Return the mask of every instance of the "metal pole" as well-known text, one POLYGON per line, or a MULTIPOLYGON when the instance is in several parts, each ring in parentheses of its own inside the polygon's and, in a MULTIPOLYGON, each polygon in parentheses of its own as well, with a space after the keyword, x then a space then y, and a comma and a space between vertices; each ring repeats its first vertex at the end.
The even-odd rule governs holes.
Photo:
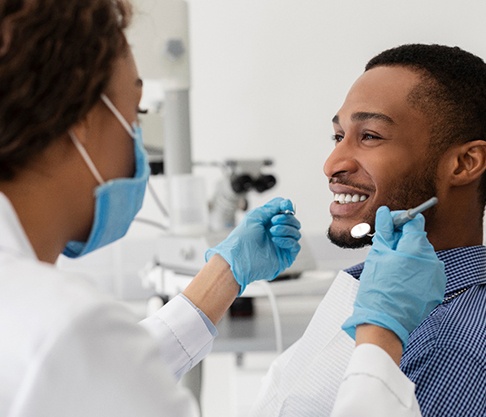
POLYGON ((180 174, 188 174, 192 173, 191 135, 190 126, 190 110, 189 89, 182 90, 168 90, 165 92, 164 115, 164 172, 168 176, 180 174))

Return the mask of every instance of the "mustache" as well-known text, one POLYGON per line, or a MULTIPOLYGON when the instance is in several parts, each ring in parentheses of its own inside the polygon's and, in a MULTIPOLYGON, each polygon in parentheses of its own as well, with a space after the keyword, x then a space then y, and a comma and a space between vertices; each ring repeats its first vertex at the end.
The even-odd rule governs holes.
POLYGON ((329 184, 338 184, 351 187, 356 189, 367 193, 371 193, 375 191, 375 187, 370 186, 343 179, 334 177, 333 177, 329 179, 329 184))

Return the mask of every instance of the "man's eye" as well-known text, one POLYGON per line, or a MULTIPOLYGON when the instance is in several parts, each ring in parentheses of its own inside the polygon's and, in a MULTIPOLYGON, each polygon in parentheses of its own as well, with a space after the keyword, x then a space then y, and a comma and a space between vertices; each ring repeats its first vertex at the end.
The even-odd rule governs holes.
POLYGON ((362 140, 380 140, 381 138, 381 137, 368 133, 364 133, 362 136, 362 140))
POLYGON ((148 113, 148 109, 144 109, 139 107, 137 107, 137 113, 140 114, 146 114, 148 113))
POLYGON ((344 136, 340 134, 333 134, 331 137, 333 141, 335 141, 337 143, 341 142, 344 138, 344 136))

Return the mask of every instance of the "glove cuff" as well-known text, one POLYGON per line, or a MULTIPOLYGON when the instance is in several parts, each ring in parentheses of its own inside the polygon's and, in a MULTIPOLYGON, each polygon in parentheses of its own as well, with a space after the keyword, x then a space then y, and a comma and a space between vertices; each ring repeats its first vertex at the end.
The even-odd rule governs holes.
POLYGON ((240 290, 238 294, 238 297, 242 295, 246 288, 246 284, 244 282, 240 282, 237 277, 238 276, 233 266, 234 263, 230 256, 223 253, 215 248, 209 248, 205 253, 205 261, 208 262, 210 258, 216 254, 217 254, 223 258, 229 265, 234 277, 236 282, 240 285, 240 290))
POLYGON ((409 333, 404 326, 403 326, 395 319, 387 314, 366 309, 355 306, 352 316, 347 319, 342 325, 342 329, 354 340, 356 339, 356 326, 363 324, 371 324, 379 326, 392 331, 398 336, 402 344, 404 352, 408 341, 409 333))

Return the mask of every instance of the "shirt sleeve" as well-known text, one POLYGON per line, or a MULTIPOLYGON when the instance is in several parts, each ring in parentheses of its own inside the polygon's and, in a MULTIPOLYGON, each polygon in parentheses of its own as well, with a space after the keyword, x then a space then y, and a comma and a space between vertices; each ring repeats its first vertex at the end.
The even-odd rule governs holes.
POLYGON ((178 379, 210 353, 214 339, 217 333, 215 328, 211 330, 209 320, 205 321, 198 310, 186 298, 179 294, 151 316, 141 321, 140 324, 150 332, 155 339, 159 342, 160 347, 160 352, 166 364, 170 368, 177 379, 178 379))
POLYGON ((391 416, 398 417, 421 417, 419 406, 414 393, 414 384, 407 378, 384 350, 372 344, 364 344, 355 348, 338 393, 331 417, 387 417, 391 416))

